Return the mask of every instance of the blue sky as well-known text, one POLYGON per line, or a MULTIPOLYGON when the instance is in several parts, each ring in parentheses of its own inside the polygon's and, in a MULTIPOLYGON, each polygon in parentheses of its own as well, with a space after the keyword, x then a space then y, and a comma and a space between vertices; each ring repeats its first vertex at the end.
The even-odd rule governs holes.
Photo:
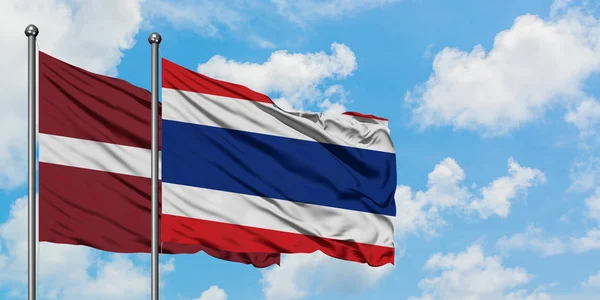
MULTIPOLYGON (((30 7, 11 0, 0 3, 0 34, 10 47, 0 50, 2 69, 0 88, 7 93, 2 98, 0 156, 0 299, 22 298, 25 288, 25 203, 16 199, 26 195, 25 164, 25 26, 33 22, 40 28, 39 49, 92 71, 112 75, 149 89, 150 49, 146 39, 153 30, 162 34, 161 56, 182 65, 218 78, 241 83, 270 95, 283 107, 332 113, 348 110, 388 117, 397 155, 398 187, 396 195, 398 213, 395 225, 398 258, 395 267, 371 268, 318 255, 298 255, 283 257, 282 266, 261 270, 208 257, 204 253, 163 257, 163 299, 596 299, 600 293, 600 88, 600 5, 592 1, 541 0, 511 1, 374 0, 370 1, 337 0, 296 2, 283 0, 249 2, 234 0, 226 5, 218 1, 111 0, 98 4, 93 1, 31 1, 30 7)), ((148 299, 149 288, 149 258, 142 255, 113 255, 79 247, 43 244, 40 251, 40 282, 43 299, 148 299), (55 276, 62 270, 72 270, 72 276, 55 276)))

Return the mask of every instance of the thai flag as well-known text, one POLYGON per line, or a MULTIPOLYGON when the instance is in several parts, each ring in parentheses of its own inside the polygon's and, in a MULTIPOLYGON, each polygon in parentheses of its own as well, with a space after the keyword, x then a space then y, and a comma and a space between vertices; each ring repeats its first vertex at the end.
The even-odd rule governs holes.
POLYGON ((394 262, 393 226, 392 219, 396 213, 394 194, 396 186, 396 171, 395 154, 386 119, 355 113, 333 116, 317 113, 287 112, 277 107, 270 98, 243 86, 214 79, 189 70, 163 58, 162 63, 162 210, 161 238, 163 242, 194 245, 200 244, 227 251, 277 253, 309 253, 319 250, 332 257, 379 266, 394 262))

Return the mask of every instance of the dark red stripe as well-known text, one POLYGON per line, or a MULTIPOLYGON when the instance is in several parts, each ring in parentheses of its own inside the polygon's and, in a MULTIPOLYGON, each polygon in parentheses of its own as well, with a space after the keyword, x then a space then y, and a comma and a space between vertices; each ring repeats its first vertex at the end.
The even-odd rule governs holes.
POLYGON ((394 264, 394 248, 310 236, 265 229, 183 217, 168 215, 163 215, 161 232, 163 241, 173 242, 183 244, 200 244, 215 248, 238 252, 269 252, 292 253, 311 253, 319 250, 329 256, 345 260, 367 263, 371 266, 380 266, 390 263, 394 264))
MULTIPOLYGON (((151 220, 150 179, 44 163, 39 163, 39 233, 40 241, 87 246, 106 251, 124 253, 149 253, 151 244, 151 220)), ((162 251, 169 254, 205 252, 210 255, 221 259, 255 265, 257 267, 264 267, 279 263, 279 254, 261 253, 240 253, 221 250, 205 245, 193 244, 163 243, 162 251)))
POLYGON ((213 95, 267 103, 274 103, 269 97, 261 93, 259 93, 241 85, 215 79, 193 71, 178 65, 164 58, 162 60, 162 87, 179 90, 213 95))
POLYGON ((370 119, 374 119, 379 120, 388 121, 388 119, 368 114, 364 114, 356 112, 344 112, 343 114, 357 117, 370 119))
MULTIPOLYGON (((119 79, 92 73, 83 69, 61 61, 42 52, 39 52, 39 132, 56 135, 151 149, 151 93, 146 90, 119 79)), ((159 136, 159 149, 162 142, 159 136)), ((159 103, 159 120, 161 109, 159 103)))

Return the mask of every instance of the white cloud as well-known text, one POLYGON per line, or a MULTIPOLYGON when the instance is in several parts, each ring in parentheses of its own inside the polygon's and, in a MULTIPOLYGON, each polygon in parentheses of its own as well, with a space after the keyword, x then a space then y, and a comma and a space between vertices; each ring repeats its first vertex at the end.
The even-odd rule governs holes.
POLYGON ((453 253, 443 254, 439 253, 432 255, 424 265, 425 269, 437 274, 419 281, 419 286, 423 293, 419 298, 413 297, 408 299, 416 300, 421 299, 446 299, 450 300, 457 299, 484 299, 488 300, 503 299, 549 299, 549 296, 544 293, 536 291, 529 295, 525 290, 511 291, 518 287, 529 283, 533 276, 520 266, 512 268, 503 266, 500 256, 485 256, 480 245, 472 244, 465 251, 457 254, 453 253))
POLYGON ((22 184, 26 178, 25 169, 27 125, 27 75, 27 44, 23 29, 32 22, 41 30, 38 39, 39 49, 56 57, 94 72, 115 75, 124 50, 131 48, 141 23, 141 0, 125 1, 116 0, 98 1, 36 0, 29 1, 4 0, 0 2, 0 38, 8 47, 3 47, 0 51, 0 69, 11 72, 0 72, 0 89, 3 93, 0 102, 2 109, 0 125, 4 132, 0 136, 0 188, 10 188, 22 184))
POLYGON ((461 185, 465 178, 465 172, 453 158, 447 158, 435 166, 434 170, 428 174, 428 181, 427 185, 428 189, 424 194, 417 193, 417 197, 424 197, 428 199, 427 201, 436 207, 445 208, 462 205, 466 201, 469 196, 467 188, 461 185))
MULTIPOLYGON (((549 300, 553 299, 558 300, 554 296, 547 293, 542 289, 543 290, 537 291, 537 290, 531 293, 529 293, 525 290, 521 290, 507 294, 502 300, 549 300)), ((568 299, 572 300, 576 299, 570 298, 568 299)))
POLYGON ((526 232, 514 234, 510 237, 504 236, 497 241, 496 245, 499 250, 503 252, 518 250, 528 250, 541 253, 544 256, 551 256, 565 253, 566 247, 564 243, 559 239, 555 237, 544 237, 541 229, 534 226, 528 226, 526 232))
MULTIPOLYGON (((595 251, 600 250, 600 227, 593 228, 588 230, 585 236, 571 238, 571 247, 574 252, 582 252, 595 251)), ((600 225, 600 187, 597 187, 593 193, 586 198, 584 202, 586 210, 586 214, 589 219, 595 221, 600 225)))
POLYGON ((317 103, 319 110, 326 114, 335 115, 341 114, 346 111, 346 107, 344 106, 347 102, 346 93, 342 85, 337 84, 331 86, 327 88, 323 94, 324 99, 317 103))
POLYGON ((587 232, 586 236, 575 238, 571 238, 571 245, 574 252, 584 252, 596 250, 600 250, 600 228, 593 228, 587 232))
POLYGON ((585 199, 585 203, 587 210, 587 214, 589 218, 598 221, 600 224, 600 187, 597 187, 594 193, 587 198, 585 199))
MULTIPOLYGON (((437 235, 437 229, 447 224, 440 216, 437 208, 429 204, 427 198, 421 197, 413 197, 410 186, 398 186, 395 193, 395 198, 397 210, 394 220, 394 231, 395 235, 402 237, 409 234, 422 232, 427 236, 433 236, 437 235)), ((418 193, 424 193, 419 191, 418 193)))
POLYGON ((319 104, 334 108, 339 111, 345 99, 343 89, 340 85, 324 86, 323 82, 328 79, 338 80, 348 78, 357 67, 356 57, 350 48, 342 44, 332 43, 330 56, 324 52, 310 53, 290 53, 283 50, 273 52, 265 63, 243 63, 228 59, 219 55, 214 56, 206 62, 198 66, 198 72, 219 79, 244 85, 252 89, 266 94, 280 96, 275 102, 283 108, 292 108, 299 111, 305 106, 319 104), (330 100, 335 96, 342 99, 338 101, 330 100), (339 106, 333 106, 336 102, 339 106))
POLYGON ((436 235, 436 229, 446 224, 439 212, 450 209, 455 209, 467 214, 476 213, 482 218, 487 218, 492 215, 507 217, 512 203, 518 194, 524 194, 527 189, 545 180, 543 173, 539 170, 520 166, 512 157, 508 159, 508 176, 499 177, 478 191, 467 187, 464 183, 466 176, 464 171, 453 158, 444 158, 428 176, 427 191, 418 191, 413 194, 409 186, 399 186, 396 191, 397 216, 394 220, 395 224, 395 232, 400 236, 410 233, 422 232, 428 235, 436 235))
POLYGON ((204 291, 199 298, 193 299, 196 300, 227 300, 227 295, 225 291, 217 286, 211 286, 208 290, 204 291))
POLYGON ((251 35, 249 38, 249 40, 259 47, 265 49, 272 49, 277 47, 274 43, 270 41, 255 35, 251 35))
MULTIPOLYGON (((101 252, 88 247, 48 243, 39 243, 38 285, 41 298, 75 299, 147 299, 150 295, 150 279, 148 268, 135 265, 130 255, 112 254, 107 257, 102 257, 101 252)), ((0 281, 0 286, 10 289, 12 294, 23 295, 27 286, 27 198, 19 198, 11 206, 9 219, 0 226, 0 281)), ((169 260, 166 264, 161 264, 161 279, 175 269, 173 260, 169 260)))
POLYGON ((152 22, 146 22, 145 26, 152 27, 162 21, 166 21, 175 28, 190 30, 204 36, 221 38, 229 33, 233 36, 247 41, 261 48, 268 49, 277 48, 273 42, 258 35, 253 29, 253 24, 260 23, 266 21, 270 27, 274 21, 281 23, 280 15, 291 22, 302 26, 306 25, 305 21, 310 20, 336 18, 366 10, 377 8, 401 0, 371 0, 367 1, 353 0, 316 0, 293 1, 283 0, 261 1, 233 0, 224 1, 212 0, 146 0, 143 7, 144 15, 152 22))
POLYGON ((360 11, 368 10, 382 7, 389 4, 398 2, 401 0, 371 0, 367 1, 359 0, 306 0, 302 1, 286 0, 271 0, 277 8, 278 13, 288 18, 291 21, 303 25, 305 21, 323 18, 337 18, 356 13, 360 11))
POLYGON ((175 266, 174 262, 175 260, 172 256, 169 260, 161 264, 160 263, 159 270, 160 274, 162 274, 171 273, 175 271, 175 266))
POLYGON ((593 189, 600 184, 600 157, 590 157, 586 160, 582 160, 574 162, 570 170, 570 174, 571 184, 568 191, 575 191, 584 192, 593 189))
POLYGON ((555 4, 553 17, 545 21, 538 16, 528 14, 517 17, 512 27, 497 34, 494 40, 493 48, 487 53, 481 45, 476 45, 470 53, 453 48, 445 48, 436 55, 433 64, 433 72, 425 83, 417 87, 406 95, 405 100, 412 105, 414 121, 423 127, 439 125, 450 125, 457 129, 473 130, 488 135, 505 134, 533 120, 541 118, 554 103, 567 104, 584 98, 582 88, 585 81, 600 69, 600 22, 594 17, 574 8, 565 9, 561 2, 555 4))
MULTIPOLYGON (((141 268, 137 266, 129 259, 121 255, 115 255, 107 262, 100 260, 96 261, 98 271, 93 275, 87 275, 83 281, 70 282, 69 286, 58 280, 58 285, 53 285, 53 287, 62 286, 62 291, 56 291, 57 295, 62 295, 60 299, 147 299, 149 296, 149 285, 148 274, 141 268)), ((65 253, 55 253, 58 255, 65 253)))
POLYGON ((520 192, 525 193, 527 189, 540 183, 544 183, 546 179, 543 173, 539 170, 520 166, 512 157, 508 162, 508 176, 501 177, 493 181, 489 186, 485 187, 481 190, 482 197, 470 203, 469 208, 471 210, 477 211, 482 218, 486 218, 493 214, 503 217, 507 217, 509 213, 512 199, 520 192))
POLYGON ((433 54, 432 52, 433 44, 429 44, 426 48, 423 54, 424 57, 427 58, 431 57, 433 54))
POLYGON ((594 99, 589 98, 579 103, 575 109, 567 113, 565 117, 565 121, 572 124, 578 128, 583 136, 590 136, 595 134, 597 126, 600 124, 600 102, 594 99))
POLYGON ((582 287, 586 288, 599 289, 600 289, 600 272, 599 270, 596 274, 592 275, 589 276, 587 280, 581 283, 582 287))
POLYGON ((230 29, 237 29, 246 21, 246 17, 242 12, 244 7, 242 2, 238 1, 228 1, 227 3, 211 0, 188 0, 176 1, 154 0, 147 0, 144 4, 144 14, 156 22, 160 20, 167 20, 175 29, 188 29, 205 36, 216 36, 220 35, 219 27, 224 26, 230 29))
POLYGON ((275 266, 262 271, 261 283, 266 300, 285 300, 302 299, 315 292, 324 292, 341 294, 352 293, 375 287, 379 281, 393 270, 395 266, 388 264, 381 267, 369 267, 368 265, 331 258, 319 252, 308 254, 296 254, 282 257, 281 266, 275 266))
POLYGON ((550 15, 553 17, 563 12, 568 9, 571 5, 572 0, 555 0, 551 6, 550 11, 550 15))
POLYGON ((463 207, 469 198, 470 194, 467 188, 462 185, 462 181, 466 178, 463 170, 453 158, 446 158, 435 166, 434 170, 428 174, 427 191, 418 191, 413 194, 410 187, 406 186, 399 186, 396 190, 395 196, 397 213, 394 219, 395 233, 401 237, 409 233, 416 233, 421 231, 430 236, 436 235, 436 229, 446 224, 438 213, 442 210, 454 207, 463 207))

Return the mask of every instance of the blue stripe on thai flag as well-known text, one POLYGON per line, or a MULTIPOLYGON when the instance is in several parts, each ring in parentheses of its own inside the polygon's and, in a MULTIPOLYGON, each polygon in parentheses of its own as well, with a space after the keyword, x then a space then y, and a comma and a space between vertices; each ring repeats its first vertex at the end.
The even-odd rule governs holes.
POLYGON ((268 97, 242 86, 213 79, 183 68, 163 59, 162 163, 163 205, 162 241, 169 242, 206 244, 217 249, 233 251, 292 253, 305 253, 319 250, 333 257, 367 263, 375 267, 394 262, 393 227, 391 220, 396 210, 394 199, 396 180, 395 155, 386 120, 367 115, 353 114, 331 116, 315 113, 286 112, 277 107, 268 97))
POLYGON ((163 181, 176 184, 272 198, 392 216, 396 214, 393 202, 395 184, 395 154, 273 136, 167 120, 163 120, 163 181))

